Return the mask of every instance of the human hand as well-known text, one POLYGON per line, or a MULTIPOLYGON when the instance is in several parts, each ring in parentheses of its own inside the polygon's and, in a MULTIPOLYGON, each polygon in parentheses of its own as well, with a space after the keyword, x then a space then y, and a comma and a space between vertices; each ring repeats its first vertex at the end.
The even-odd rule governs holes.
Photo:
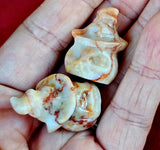
POLYGON ((146 7, 147 1, 143 0, 142 1, 136 0, 134 2, 124 1, 104 1, 99 7, 113 6, 119 9, 121 13, 118 21, 120 34, 125 34, 125 39, 130 43, 124 54, 118 76, 110 86, 100 86, 103 101, 102 110, 106 109, 98 125, 95 137, 92 132, 88 131, 78 133, 74 133, 62 130, 59 130, 53 133, 48 134, 45 126, 41 125, 39 121, 28 116, 20 116, 13 111, 9 103, 10 96, 19 96, 26 90, 35 86, 38 81, 48 75, 57 64, 61 52, 71 42, 71 30, 80 26, 84 23, 92 12, 102 1, 98 0, 93 0, 91 4, 89 0, 81 1, 77 0, 61 1, 46 0, 42 6, 26 21, 2 47, 0 53, 0 84, 1 82, 0 91, 1 98, 0 101, 0 148, 5 150, 10 149, 34 149, 56 149, 105 149, 112 150, 116 149, 137 150, 143 149, 147 135, 150 129, 153 118, 157 107, 159 103, 159 87, 158 83, 159 75, 158 61, 159 53, 158 45, 159 37, 159 21, 160 13, 149 21, 148 20, 159 11, 158 0, 151 0, 146 7), (117 88, 124 75, 124 77, 117 91, 117 88), (106 108, 112 98, 113 99, 110 105, 106 108), (143 29, 147 22, 149 22, 144 30, 143 29), (132 57, 135 51, 133 61, 132 57))

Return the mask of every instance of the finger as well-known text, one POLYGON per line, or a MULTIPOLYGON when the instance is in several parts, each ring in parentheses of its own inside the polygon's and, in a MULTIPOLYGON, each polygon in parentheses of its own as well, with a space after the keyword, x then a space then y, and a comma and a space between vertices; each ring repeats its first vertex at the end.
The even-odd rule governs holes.
POLYGON ((158 41, 160 40, 160 35, 159 37, 160 31, 159 27, 160 19, 160 12, 155 16, 154 16, 146 26, 143 32, 137 47, 131 66, 128 70, 112 102, 104 114, 98 128, 97 132, 97 136, 103 146, 107 149, 118 150, 116 149, 122 150, 120 149, 126 150, 130 149, 131 150, 139 150, 143 149, 149 130, 150 130, 154 115, 156 111, 159 101, 160 94, 159 93, 160 87, 159 76, 160 78, 159 58, 160 48, 159 50, 160 45, 158 41))
POLYGON ((48 150, 52 150, 54 147, 54 150, 60 150, 63 145, 73 136, 76 134, 73 132, 69 132, 63 129, 60 129, 56 131, 53 133, 48 134, 48 133, 45 126, 44 125, 38 134, 30 139, 29 146, 31 150, 36 150, 34 149, 40 150, 44 150, 44 149, 48 150))
POLYGON ((54 144, 54 150, 72 150, 70 149, 79 150, 81 149, 86 150, 94 150, 94 149, 98 150, 102 150, 100 146, 94 140, 94 136, 90 133, 92 132, 87 131, 78 133, 74 132, 70 132, 63 129, 60 129, 56 131, 53 133, 48 134, 45 125, 40 132, 34 137, 30 139, 30 149, 33 150, 37 149, 40 150, 44 150, 44 149, 48 150, 52 150, 54 144), (85 144, 86 142, 87 144, 87 145, 85 144))
POLYGON ((15 150, 20 149, 24 150, 28 149, 28 146, 27 141, 39 124, 40 123, 36 120, 28 116, 21 116, 15 113, 13 110, 9 109, 1 110, 0 111, 0 149, 10 150, 11 149, 15 150))
POLYGON ((127 40, 129 44, 126 50, 124 50, 123 56, 121 59, 119 71, 117 76, 115 80, 107 87, 101 87, 102 98, 103 102, 102 109, 103 110, 108 106, 115 93, 116 90, 125 74, 130 64, 135 50, 140 36, 141 36, 142 32, 142 31, 150 18, 158 12, 159 12, 160 6, 160 2, 157 0, 151 0, 146 6, 140 15, 137 20, 126 34, 125 36, 126 42, 127 40), (106 98, 106 94, 107 96, 107 101, 106 98))
POLYGON ((13 96, 14 96, 18 97, 23 95, 23 93, 17 90, 11 89, 11 88, 0 85, 0 109, 4 109, 11 108, 11 103, 10 105, 9 99, 13 96))
POLYGON ((136 46, 139 40, 139 38, 141 35, 141 33, 147 23, 151 18, 152 17, 157 13, 159 12, 160 8, 160 1, 156 0, 151 0, 146 6, 141 14, 135 23, 128 32, 125 36, 125 37, 128 41, 130 43, 127 49, 124 54, 123 58, 123 62, 120 69, 121 74, 119 78, 121 78, 127 69, 131 62, 134 52, 134 51, 136 48, 136 46))
POLYGON ((133 22, 135 22, 135 21, 144 8, 148 2, 150 0, 140 0, 142 1, 136 0, 132 1, 128 0, 106 0, 108 1, 103 1, 99 7, 95 10, 92 16, 92 18, 94 18, 98 9, 106 7, 116 7, 120 12, 118 16, 118 31, 120 34, 124 34, 124 30, 126 32, 129 27, 130 27, 133 22))
POLYGON ((86 131, 84 132, 80 132, 76 134, 62 147, 62 150, 72 150, 70 149, 79 150, 103 150, 103 148, 96 142, 95 138, 90 131, 86 131))
POLYGON ((61 50, 65 48, 71 40, 71 31, 73 28, 77 28, 85 22, 88 17, 92 12, 103 0, 93 0, 92 2, 88 0, 58 0, 60 1, 52 0, 47 0, 22 24, 10 38, 1 48, 0 53, 0 83, 6 85, 13 87, 17 89, 25 90, 29 88, 34 86, 37 82, 45 76, 49 74, 55 65, 58 58, 58 54, 61 50))
POLYGON ((80 132, 79 133, 71 132, 67 131, 63 129, 60 129, 56 131, 53 133, 48 134, 46 129, 44 126, 41 131, 35 137, 31 139, 30 145, 30 149, 33 150, 37 149, 40 150, 44 150, 44 149, 48 150, 52 150, 54 146, 54 150, 72 150, 70 149, 77 150, 82 150, 80 149, 87 150, 102 150, 100 146, 94 141, 94 137, 91 133, 90 131, 80 132), (88 144, 85 144, 86 143, 88 144))
POLYGON ((42 129, 37 136, 34 137, 36 138, 31 139, 32 141, 30 144, 30 146, 31 150, 37 149, 40 150, 45 150, 43 149, 49 150, 53 149, 54 146, 54 150, 69 150, 73 149, 75 150, 79 150, 83 149, 84 150, 102 150, 102 149, 98 143, 94 141, 94 137, 90 131, 81 132, 77 133, 73 132, 69 132, 65 130, 61 129, 53 133, 49 134, 47 132, 46 128, 42 128, 42 129))

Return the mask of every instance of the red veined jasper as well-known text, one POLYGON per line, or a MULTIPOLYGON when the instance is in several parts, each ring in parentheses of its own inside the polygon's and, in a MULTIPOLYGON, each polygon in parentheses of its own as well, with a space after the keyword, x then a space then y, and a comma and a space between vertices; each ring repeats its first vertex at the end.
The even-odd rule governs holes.
POLYGON ((76 100, 75 91, 70 89, 73 89, 74 87, 71 81, 66 75, 60 74, 55 74, 46 78, 39 82, 36 88, 36 90, 30 89, 24 93, 26 94, 19 98, 13 97, 10 99, 12 106, 16 112, 23 115, 28 114, 38 119, 43 122, 47 125, 48 132, 52 132, 62 126, 62 124, 68 120, 74 112, 76 104, 76 100))
POLYGON ((73 46, 70 48, 65 57, 65 65, 66 71, 77 76, 97 82, 105 84, 108 84, 114 79, 116 75, 118 70, 117 53, 125 49, 127 45, 127 42, 120 37, 119 36, 117 30, 117 16, 119 12, 116 8, 110 8, 112 7, 108 8, 104 8, 99 10, 97 16, 93 22, 85 28, 83 29, 74 29, 72 32, 75 41, 73 46))

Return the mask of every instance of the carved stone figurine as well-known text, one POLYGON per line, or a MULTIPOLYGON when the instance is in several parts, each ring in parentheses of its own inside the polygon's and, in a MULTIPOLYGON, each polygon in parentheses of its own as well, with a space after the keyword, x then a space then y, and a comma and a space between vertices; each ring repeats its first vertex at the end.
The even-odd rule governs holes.
MULTIPOLYGON (((15 111, 20 114, 24 115, 28 114, 34 117, 43 122, 47 125, 48 132, 52 132, 62 127, 68 130, 75 131, 79 131, 84 130, 94 125, 101 111, 101 98, 100 93, 98 89, 94 84, 73 82, 66 75, 60 74, 54 74, 40 81, 37 85, 36 90, 30 89, 25 92, 23 96, 19 98, 13 96, 10 100, 12 106, 15 111)), ((66 71, 72 74, 101 83, 108 84, 114 79, 117 73, 118 68, 117 57, 117 53, 122 50, 127 46, 127 42, 121 38, 119 36, 117 32, 117 20, 118 10, 115 8, 105 8, 98 11, 98 15, 92 23, 84 29, 76 29, 72 31, 72 34, 75 39, 75 43, 67 53, 65 59, 65 63, 66 71)))
POLYGON ((19 114, 25 115, 28 114, 37 119, 43 122, 47 125, 48 132, 52 132, 56 130, 61 127, 63 127, 68 130, 75 131, 79 131, 84 130, 94 125, 101 111, 101 98, 100 93, 98 89, 95 85, 88 83, 80 83, 76 82, 72 83, 72 82, 66 75, 60 74, 54 74, 44 79, 37 84, 36 90, 30 89, 25 92, 23 96, 19 98, 13 96, 10 100, 11 104, 14 110, 19 114))
POLYGON ((105 84, 109 84, 115 77, 117 73, 118 67, 117 57, 117 53, 125 49, 127 45, 127 42, 120 37, 119 36, 117 32, 117 16, 119 12, 116 8, 104 8, 99 10, 97 16, 93 22, 85 28, 83 29, 74 29, 72 32, 75 41, 74 45, 70 48, 65 57, 65 65, 66 71, 77 76, 94 81, 105 84))

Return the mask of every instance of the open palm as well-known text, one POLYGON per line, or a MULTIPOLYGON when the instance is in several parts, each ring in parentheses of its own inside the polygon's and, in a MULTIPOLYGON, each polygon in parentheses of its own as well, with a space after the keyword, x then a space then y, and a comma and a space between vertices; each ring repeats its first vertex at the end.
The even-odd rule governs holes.
POLYGON ((60 149, 65 150, 91 150, 97 149, 118 150, 142 150, 144 146, 148 133, 151 127, 155 112, 159 103, 160 77, 160 69, 159 65, 160 53, 160 30, 159 26, 160 22, 160 13, 156 13, 160 10, 160 4, 159 0, 133 0, 110 0, 106 1, 100 0, 46 0, 16 31, 5 44, 1 47, 0 54, 0 144, 0 149, 7 150, 25 150, 29 149, 34 150, 56 150, 60 149), (94 18, 97 9, 103 7, 117 7, 120 11, 118 22, 118 29, 120 34, 130 43, 120 59, 120 64, 119 73, 115 80, 108 86, 98 85, 101 91, 102 99, 102 114, 96 130, 90 130, 78 133, 70 132, 60 129, 53 133, 48 134, 45 126, 37 120, 27 115, 21 116, 15 113, 11 107, 9 100, 11 96, 21 96, 23 92, 30 88, 34 88, 37 82, 49 74, 54 70, 56 71, 60 66, 59 72, 64 72, 63 67, 60 67, 64 63, 61 54, 72 40, 71 33, 71 29, 81 27, 87 20, 90 16, 89 22, 94 18))

